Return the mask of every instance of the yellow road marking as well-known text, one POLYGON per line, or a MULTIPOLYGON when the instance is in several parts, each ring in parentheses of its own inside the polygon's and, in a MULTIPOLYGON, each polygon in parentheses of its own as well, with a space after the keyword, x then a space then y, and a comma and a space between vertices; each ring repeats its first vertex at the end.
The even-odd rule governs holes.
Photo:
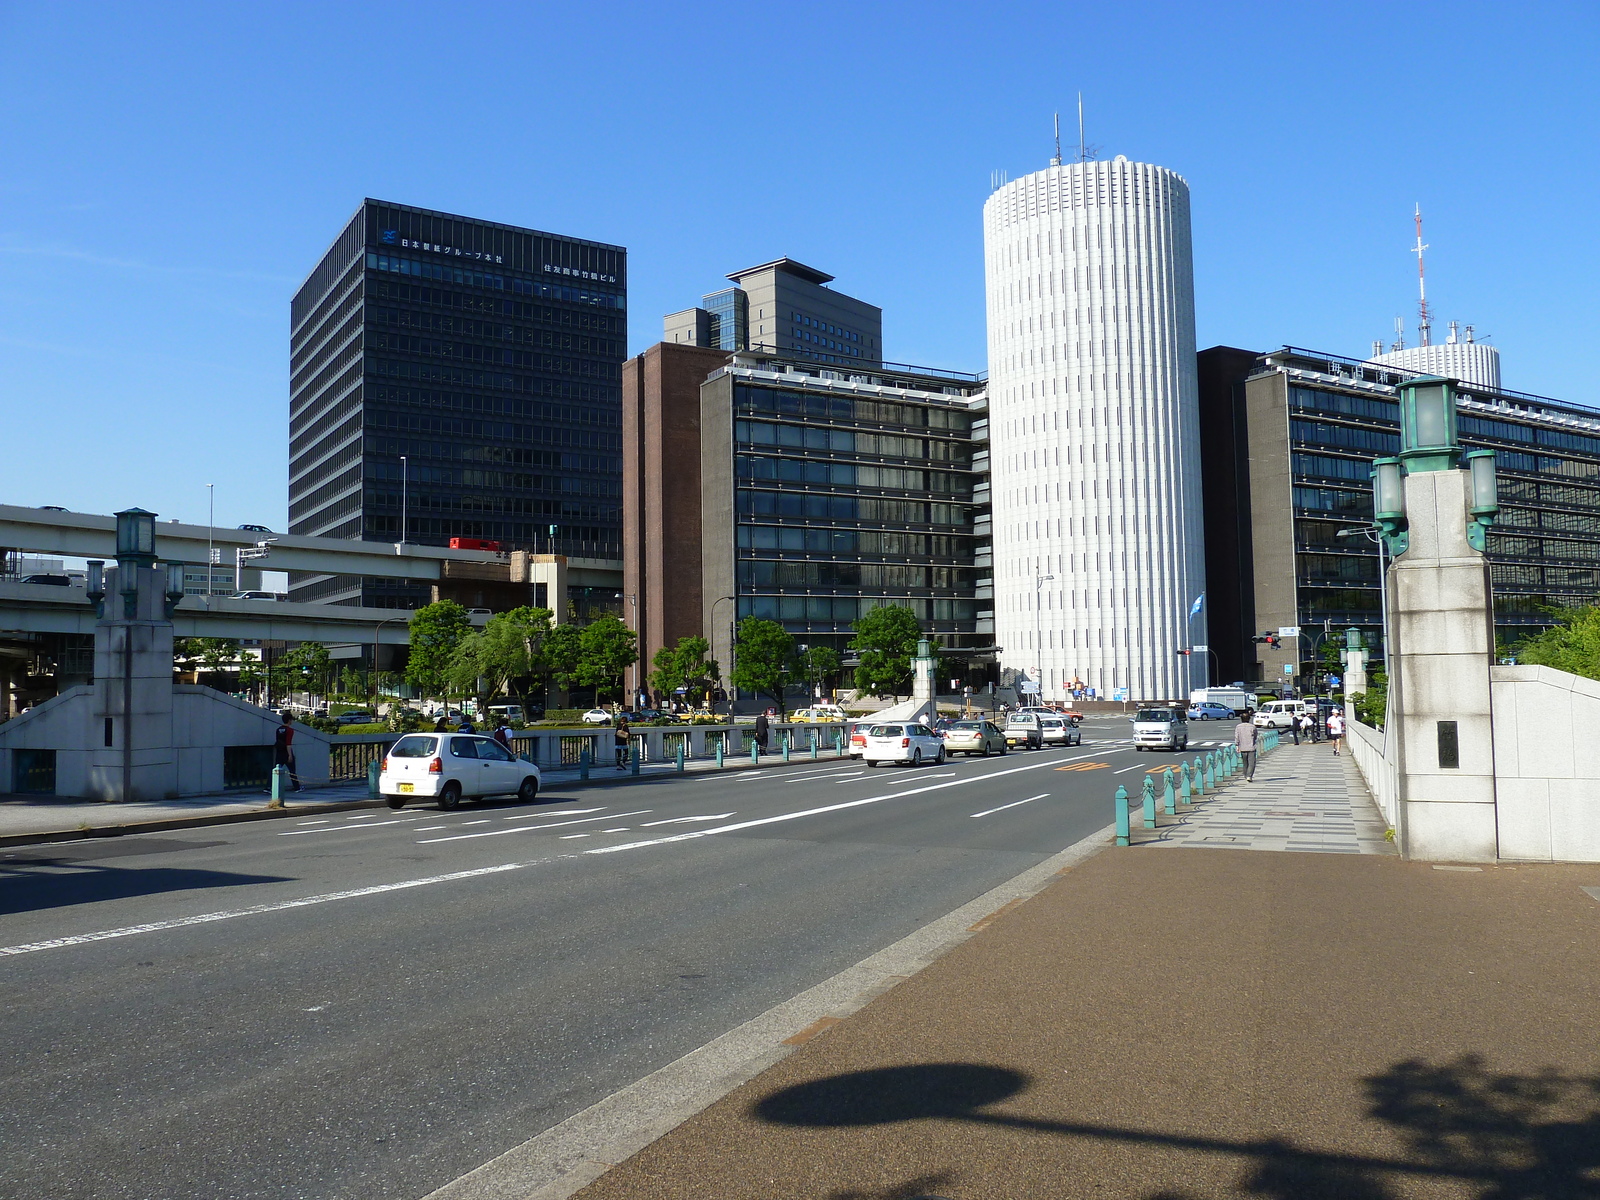
POLYGON ((1085 762, 1083 763, 1073 764, 1054 768, 1059 771, 1085 771, 1108 768, 1110 763, 1085 762))

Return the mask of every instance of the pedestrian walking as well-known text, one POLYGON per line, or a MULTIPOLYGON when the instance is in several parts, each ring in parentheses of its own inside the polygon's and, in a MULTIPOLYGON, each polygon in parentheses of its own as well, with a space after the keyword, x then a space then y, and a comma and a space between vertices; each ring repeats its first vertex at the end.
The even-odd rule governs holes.
POLYGON ((631 747, 631 731, 626 717, 619 717, 614 732, 616 760, 616 770, 622 771, 626 768, 631 747))
POLYGON ((768 749, 769 733, 769 722, 766 712, 762 712, 756 719, 754 729, 754 737, 760 754, 765 755, 768 749))
POLYGON ((471 734, 476 732, 473 722, 468 717, 463 716, 457 731, 459 733, 471 734))
POLYGON ((295 756, 293 748, 294 730, 292 726, 293 716, 287 711, 282 711, 280 715, 281 722, 275 731, 274 742, 274 766, 285 766, 288 770, 292 791, 300 791, 301 787, 297 774, 295 756))
POLYGON ((1248 720, 1241 720, 1236 726, 1234 732, 1234 740, 1236 748, 1242 757, 1246 781, 1253 781, 1253 777, 1257 758, 1257 744, 1258 732, 1254 723, 1248 720))
POLYGON ((434 732, 439 733, 449 732, 449 727, 448 722, 445 716, 441 714, 437 719, 434 728, 434 732))
POLYGON ((493 732, 492 736, 493 740, 509 753, 513 753, 510 737, 511 731, 509 726, 506 722, 502 721, 493 732))
POLYGON ((1333 751, 1336 755, 1340 753, 1345 730, 1344 725, 1344 715, 1337 709, 1330 713, 1327 723, 1329 736, 1333 743, 1333 751))
POLYGON ((1302 733, 1308 742, 1313 740, 1313 723, 1310 714, 1302 711, 1294 724, 1297 731, 1295 741, 1298 746, 1302 733))

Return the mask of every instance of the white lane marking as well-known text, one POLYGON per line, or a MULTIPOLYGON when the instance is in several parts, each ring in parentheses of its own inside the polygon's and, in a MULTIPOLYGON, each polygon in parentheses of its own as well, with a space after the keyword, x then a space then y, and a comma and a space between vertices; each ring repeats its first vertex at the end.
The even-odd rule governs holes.
POLYGON ((349 890, 202 914, 0 948, 0 956, 16 955, 43 950, 73 946, 145 933, 160 931, 368 896, 440 883, 517 870, 553 862, 553 857, 472 869, 349 890))
POLYGON ((848 769, 849 764, 837 761, 833 766, 815 768, 801 772, 786 772, 782 782, 792 782, 802 778, 828 774, 841 769, 848 769))
POLYGON ((553 816, 560 816, 579 815, 604 811, 604 806, 565 810, 546 810, 523 814, 519 814, 505 817, 506 820, 540 819, 553 816))
POLYGON ((458 823, 458 827, 463 827, 491 823, 489 818, 460 822, 458 823))
POLYGON ((376 822, 372 824, 356 826, 330 826, 326 828, 318 828, 302 829, 280 832, 278 836, 293 836, 326 832, 337 832, 359 830, 403 823, 409 823, 422 818, 418 816, 411 816, 376 822))
POLYGON ((417 827, 413 832, 434 831, 447 828, 450 826, 442 824, 438 825, 423 827, 417 827))
POLYGON ((303 820, 296 822, 299 825, 311 825, 328 823, 330 819, 324 818, 320 819, 303 820))
POLYGON ((629 827, 620 827, 601 831, 600 832, 604 834, 611 834, 625 832, 629 832, 629 827))
POLYGON ((362 813, 346 817, 347 821, 367 820, 372 818, 378 814, 373 813, 362 813))
POLYGON ((592 849, 583 854, 606 854, 683 841, 798 819, 972 783, 1037 769, 1054 767, 1067 760, 1051 758, 1043 762, 956 779, 949 782, 829 805, 707 829, 690 831, 654 839, 592 849))
POLYGON ((1143 763, 1142 762, 1134 764, 1133 766, 1120 769, 1113 772, 1114 775, 1140 769, 1143 767, 1143 763))
POLYGON ((498 836, 515 833, 561 827, 608 819, 615 819, 647 813, 654 810, 645 809, 631 812, 559 822, 538 826, 518 826, 510 828, 470 834, 459 834, 437 839, 420 839, 418 844, 431 844, 441 842, 498 836))
POLYGON ((560 835, 560 840, 569 840, 588 837, 590 834, 586 832, 568 835, 560 835))
POLYGON ((977 813, 971 814, 972 818, 980 818, 1007 809, 1025 804, 1041 798, 1047 798, 1050 794, 1046 793, 1010 803, 977 813))
POLYGON ((851 768, 843 768, 824 771, 807 772, 800 777, 786 779, 781 782, 788 784, 804 782, 819 778, 824 778, 841 774, 851 768))
POLYGON ((734 811, 723 814, 681 817, 641 823, 641 827, 649 827, 672 824, 717 820, 723 820, 734 815, 734 811))
POLYGON ((848 775, 841 776, 833 781, 836 786, 848 780, 861 777, 869 772, 863 771, 859 771, 848 775))

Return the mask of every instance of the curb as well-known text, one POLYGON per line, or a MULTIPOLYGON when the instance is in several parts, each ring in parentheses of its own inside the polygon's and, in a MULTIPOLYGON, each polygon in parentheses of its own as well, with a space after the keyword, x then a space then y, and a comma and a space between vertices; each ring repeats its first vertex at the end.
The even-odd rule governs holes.
POLYGON ((655 1071, 428 1194, 422 1200, 566 1200, 608 1171, 799 1049, 804 1044, 902 983, 1049 886, 1055 877, 1114 844, 1115 825, 1101 829, 900 940, 655 1071))
MULTIPOLYGON (((230 813, 207 813, 142 822, 75 829, 22 833, 0 834, 0 847, 54 843, 96 838, 106 838, 208 826, 250 822, 325 812, 335 812, 384 807, 385 800, 364 797, 358 800, 302 803, 280 809, 262 809, 230 813)), ((720 770, 655 773, 637 776, 628 773, 597 778, 562 780, 549 786, 580 790, 594 787, 705 776, 720 777, 732 772, 757 770, 800 765, 800 760, 727 764, 720 770)), ((847 757, 830 761, 848 763, 847 757)), ((828 761, 819 757, 818 764, 828 761)))

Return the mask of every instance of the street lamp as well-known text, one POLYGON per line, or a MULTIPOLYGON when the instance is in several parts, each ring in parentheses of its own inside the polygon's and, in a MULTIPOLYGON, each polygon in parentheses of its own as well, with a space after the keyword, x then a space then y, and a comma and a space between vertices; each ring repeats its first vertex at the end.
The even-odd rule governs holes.
MULTIPOLYGON (((736 639, 736 620, 730 620, 730 640, 728 652, 727 690, 730 720, 732 718, 735 688, 732 679, 734 666, 736 639)), ((717 598, 712 602, 710 609, 710 624, 714 630, 716 621, 715 614, 716 606, 725 601, 737 603, 737 597, 730 595, 717 598)))
POLYGON ((1042 638, 1042 583, 1056 579, 1053 574, 1038 574, 1036 578, 1036 649, 1038 653, 1039 668, 1037 681, 1039 690, 1037 702, 1042 706, 1044 702, 1043 682, 1044 674, 1042 638))
POLYGON ((632 669, 633 695, 632 699, 633 705, 637 705, 639 688, 638 681, 638 669, 639 661, 637 651, 640 639, 637 624, 637 594, 633 593, 628 596, 631 609, 632 626, 636 636, 636 655, 632 669))
POLYGON ((1376 544, 1379 558, 1380 624, 1382 635, 1384 660, 1386 668, 1389 645, 1388 618, 1386 595, 1386 556, 1387 544, 1383 530, 1375 525, 1338 530, 1336 536, 1340 538, 1361 536, 1376 544))
POLYGON ((377 716, 377 707, 379 702, 378 679, 378 664, 381 630, 384 625, 398 621, 408 621, 410 613, 384 618, 375 625, 374 648, 371 676, 371 687, 373 699, 373 714, 377 716))

